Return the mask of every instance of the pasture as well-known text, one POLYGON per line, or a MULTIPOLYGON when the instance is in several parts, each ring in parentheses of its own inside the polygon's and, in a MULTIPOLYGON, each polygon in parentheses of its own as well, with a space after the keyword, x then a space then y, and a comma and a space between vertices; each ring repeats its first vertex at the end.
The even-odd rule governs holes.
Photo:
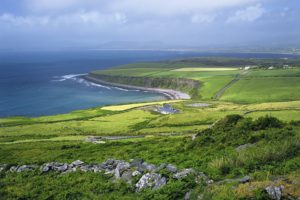
POLYGON ((284 195, 300 196, 299 174, 300 129, 299 125, 300 115, 300 69, 295 66, 291 68, 269 70, 264 68, 245 70, 236 70, 244 65, 270 65, 280 66, 286 62, 294 63, 295 61, 251 60, 216 58, 193 59, 148 63, 137 63, 106 70, 92 72, 98 74, 139 77, 154 77, 181 78, 197 80, 201 85, 194 99, 137 103, 122 105, 114 105, 75 111, 65 114, 32 118, 19 116, 0 119, 0 164, 16 165, 33 164, 41 164, 52 161, 69 163, 79 159, 87 163, 100 163, 111 158, 129 161, 130 159, 141 158, 158 166, 163 163, 171 163, 180 168, 193 168, 204 173, 215 182, 208 184, 195 184, 193 176, 175 182, 170 174, 163 169, 158 172, 168 178, 168 184, 159 190, 148 190, 138 193, 134 193, 134 187, 122 181, 116 181, 110 174, 77 171, 73 173, 59 174, 53 172, 42 174, 38 170, 21 173, 0 172, 0 198, 11 199, 182 199, 187 192, 191 191, 191 199, 197 199, 200 194, 205 199, 265 199, 264 188, 268 185, 284 185, 284 195), (143 137, 120 140, 107 140, 99 145, 84 141, 89 136, 141 136, 143 137), (166 115, 155 112, 154 105, 170 104, 180 112, 174 114, 166 115), (240 184, 239 179, 246 176, 251 176, 251 183, 240 184), (214 98, 215 94, 225 88, 219 100, 214 98))

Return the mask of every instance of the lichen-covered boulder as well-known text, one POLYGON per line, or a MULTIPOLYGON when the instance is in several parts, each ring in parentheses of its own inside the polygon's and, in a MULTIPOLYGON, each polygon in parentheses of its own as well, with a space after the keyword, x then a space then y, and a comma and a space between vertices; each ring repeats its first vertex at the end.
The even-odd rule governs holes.
POLYGON ((122 161, 118 163, 115 169, 114 173, 116 178, 120 178, 123 172, 130 168, 130 164, 128 162, 122 161))
POLYGON ((19 167, 18 167, 16 171, 18 172, 31 171, 39 167, 36 165, 23 165, 19 167))
POLYGON ((130 170, 126 170, 128 171, 124 171, 121 176, 121 179, 128 183, 129 184, 131 184, 132 180, 132 171, 130 170))
POLYGON ((95 164, 84 164, 80 166, 80 170, 83 172, 101 172, 101 167, 99 165, 95 164))
POLYGON ((171 164, 169 164, 166 166, 166 170, 171 173, 176 173, 177 172, 177 168, 173 165, 171 164))
POLYGON ((105 161, 101 166, 103 169, 107 169, 111 170, 115 169, 117 165, 120 161, 119 160, 109 159, 105 161))
POLYGON ((16 172, 18 168, 18 166, 11 166, 9 170, 11 171, 9 172, 16 172))
POLYGON ((278 186, 280 187, 274 186, 269 186, 265 188, 265 190, 268 194, 270 198, 271 199, 276 200, 280 200, 282 196, 282 190, 285 188, 282 186, 278 186))
POLYGON ((167 182, 166 178, 161 176, 160 174, 154 173, 145 173, 136 184, 136 191, 138 192, 144 189, 148 188, 157 189, 165 185, 167 182))
POLYGON ((63 172, 67 170, 68 170, 69 167, 67 163, 65 163, 58 165, 54 166, 54 169, 59 172, 63 172))
POLYGON ((250 176, 246 176, 242 178, 238 181, 241 183, 245 183, 250 182, 251 179, 250 176))
POLYGON ((133 171, 132 174, 133 177, 141 175, 142 173, 138 171, 133 171))
POLYGON ((174 179, 181 179, 185 177, 186 177, 191 174, 195 174, 196 173, 194 169, 185 169, 181 170, 180 172, 178 172, 175 174, 173 176, 174 179))
POLYGON ((144 171, 148 171, 151 172, 157 169, 157 167, 153 164, 149 164, 145 162, 144 162, 138 170, 142 172, 144 171))
POLYGON ((72 166, 77 167, 82 165, 85 163, 83 161, 77 160, 73 162, 69 165, 72 166))
POLYGON ((132 159, 130 163, 130 167, 135 167, 140 168, 142 165, 144 161, 145 160, 138 158, 134 158, 136 159, 132 159))
POLYGON ((6 170, 7 166, 7 164, 1 164, 0 167, 0 172, 1 172, 5 170, 6 170))
POLYGON ((52 163, 46 163, 40 167, 40 171, 44 173, 48 172, 53 169, 53 167, 52 163))

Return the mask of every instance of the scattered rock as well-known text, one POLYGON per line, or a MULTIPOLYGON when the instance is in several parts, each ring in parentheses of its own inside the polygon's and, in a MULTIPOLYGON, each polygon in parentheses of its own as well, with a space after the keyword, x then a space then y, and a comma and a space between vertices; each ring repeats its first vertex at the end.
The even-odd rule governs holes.
POLYGON ((131 184, 132 178, 132 171, 128 170, 129 171, 124 171, 122 174, 121 179, 125 181, 129 184, 131 184))
POLYGON ((100 166, 104 169, 108 169, 111 170, 115 169, 119 161, 112 159, 108 159, 109 160, 105 160, 107 161, 105 162, 100 166))
POLYGON ((72 161, 71 166, 76 166, 74 167, 80 166, 85 163, 79 160, 77 160, 73 162, 72 161))
POLYGON ((149 188, 157 189, 161 187, 166 184, 166 179, 165 177, 161 177, 161 175, 156 173, 146 173, 146 174, 142 176, 138 182, 136 184, 136 191, 138 192, 144 189, 149 188))
POLYGON ((86 138, 85 141, 87 142, 96 143, 94 144, 101 143, 101 141, 102 137, 100 136, 90 136, 86 138))
POLYGON ((98 173, 100 173, 102 170, 100 166, 95 164, 94 166, 93 164, 93 172, 98 173))
POLYGON ((145 162, 143 164, 142 162, 141 168, 143 172, 143 170, 150 171, 150 172, 156 170, 157 167, 153 164, 149 164, 145 162))
POLYGON ((171 173, 176 173, 177 172, 177 168, 173 165, 171 164, 169 164, 166 166, 166 170, 171 173))
POLYGON ((10 168, 10 172, 16 172, 18 168, 18 166, 11 166, 10 168))
POLYGON ((192 191, 190 191, 186 193, 184 197, 184 200, 190 200, 191 192, 192 191))
POLYGON ((165 185, 167 183, 167 179, 164 177, 163 177, 157 181, 154 186, 153 189, 158 189, 165 185))
POLYGON ((247 143, 249 144, 244 144, 237 147, 236 148, 235 150, 238 152, 249 147, 253 146, 253 144, 251 144, 247 143))
POLYGON ((243 184, 244 183, 250 182, 251 179, 250 176, 246 176, 242 178, 238 181, 243 184))
POLYGON ((282 191, 284 187, 282 186, 279 187, 275 186, 269 186, 265 188, 265 190, 268 194, 271 199, 276 200, 280 200, 282 196, 282 191))
POLYGON ((6 171, 7 165, 8 164, 2 164, 4 165, 0 165, 0 172, 4 171, 5 169, 6 171))
POLYGON ((77 168, 73 167, 75 168, 68 168, 66 171, 62 172, 63 174, 68 173, 76 172, 77 168))
POLYGON ((21 166, 17 168, 17 172, 31 171, 36 169, 37 168, 39 167, 36 165, 24 165, 22 166, 21 166))
POLYGON ((118 163, 115 169, 115 172, 114 173, 116 178, 120 178, 123 172, 130 168, 130 164, 128 162, 122 161, 118 163))
POLYGON ((194 134, 191 136, 193 141, 194 140, 195 140, 197 136, 197 134, 194 134))
POLYGON ((141 175, 142 173, 138 171, 134 171, 133 173, 132 171, 132 175, 133 177, 141 175))
POLYGON ((63 172, 67 170, 68 168, 68 164, 64 163, 65 164, 61 164, 59 165, 54 167, 55 170, 59 172, 63 172))
POLYGON ((140 168, 142 165, 144 161, 143 159, 137 158, 132 160, 131 159, 130 166, 131 167, 135 167, 140 168))
POLYGON ((104 174, 106 175, 110 175, 114 174, 114 170, 112 170, 106 169, 104 174))
POLYGON ((194 173, 196 175, 195 182, 197 183, 206 182, 204 183, 209 184, 213 183, 213 180, 211 180, 202 172, 197 172, 196 174, 196 171, 191 172, 194 173))
POLYGON ((80 170, 84 172, 93 172, 98 173, 96 172, 101 172, 102 170, 100 166, 96 164, 85 164, 80 166, 80 170))
POLYGON ((53 169, 51 163, 47 163, 43 165, 40 167, 41 172, 45 173, 48 172, 53 169))
MULTIPOLYGON (((157 167, 156 165, 147 163, 140 159, 133 159, 130 163, 123 160, 108 159, 104 163, 100 164, 86 164, 80 160, 75 161, 70 164, 66 163, 52 162, 46 163, 40 166, 40 171, 43 173, 47 173, 51 171, 56 171, 62 174, 75 172, 79 169, 80 171, 85 172, 102 172, 104 169, 104 174, 109 175, 108 178, 116 177, 114 179, 121 179, 130 185, 132 182, 132 177, 139 177, 138 181, 135 185, 137 193, 138 192, 146 188, 157 189, 167 184, 167 178, 158 173, 162 169, 166 169, 168 172, 173 173, 173 179, 180 179, 185 177, 191 174, 195 175, 196 179, 203 179, 209 181, 208 177, 204 174, 200 172, 197 173, 194 169, 185 169, 178 171, 176 166, 171 164, 162 164, 157 167)), ((36 165, 24 165, 20 166, 11 166, 8 171, 15 172, 23 172, 33 170, 39 167, 36 165)), ((6 170, 7 166, 6 164, 0 164, 0 172, 6 170)))
POLYGON ((183 169, 182 171, 178 172, 175 174, 173 176, 174 179, 181 179, 191 174, 194 174, 195 172, 195 170, 191 169, 183 169))

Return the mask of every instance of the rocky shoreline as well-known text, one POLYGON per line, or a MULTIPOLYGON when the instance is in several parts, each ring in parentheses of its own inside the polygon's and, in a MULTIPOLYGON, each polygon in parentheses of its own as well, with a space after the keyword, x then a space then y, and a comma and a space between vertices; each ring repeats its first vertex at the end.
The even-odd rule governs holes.
POLYGON ((146 91, 163 94, 165 96, 170 100, 175 100, 182 99, 184 100, 191 99, 190 95, 186 93, 174 90, 169 89, 151 88, 135 86, 123 84, 116 83, 110 82, 105 81, 98 78, 93 77, 90 75, 84 75, 79 77, 82 78, 88 81, 103 85, 118 87, 126 89, 130 89, 146 91))

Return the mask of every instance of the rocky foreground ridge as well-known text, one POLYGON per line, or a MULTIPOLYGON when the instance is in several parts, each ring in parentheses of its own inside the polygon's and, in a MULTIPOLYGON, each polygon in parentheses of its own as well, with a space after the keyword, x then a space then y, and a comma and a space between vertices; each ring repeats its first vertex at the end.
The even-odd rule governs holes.
POLYGON ((67 163, 52 162, 46 163, 40 166, 36 165, 9 166, 5 164, 0 165, 0 172, 15 172, 19 173, 28 171, 37 170, 39 169, 41 173, 48 173, 52 171, 64 174, 65 173, 70 173, 78 171, 85 172, 103 173, 107 175, 111 175, 114 180, 122 180, 130 184, 134 184, 136 193, 148 188, 154 189, 158 189, 167 184, 168 179, 161 174, 160 173, 161 170, 166 170, 166 172, 171 173, 173 179, 178 180, 186 177, 190 175, 194 176, 196 182, 204 181, 205 183, 209 184, 213 182, 203 173, 190 168, 178 170, 176 166, 169 164, 162 164, 158 166, 144 162, 142 159, 133 159, 129 162, 122 160, 109 159, 104 162, 100 164, 89 164, 82 162, 84 161, 77 160, 69 164, 67 163), (137 182, 133 182, 133 179, 138 180, 137 182))
MULTIPOLYGON (((109 159, 100 164, 89 164, 82 162, 84 161, 77 160, 69 164, 67 163, 53 162, 45 163, 42 165, 29 165, 15 166, 4 164, 0 164, 0 173, 20 173, 28 171, 39 170, 43 174, 53 172, 63 174, 77 172, 85 172, 102 173, 106 175, 113 181, 118 180, 122 180, 129 184, 133 185, 135 189, 135 192, 141 192, 145 189, 150 189, 154 190, 162 187, 167 184, 169 180, 160 172, 165 172, 171 174, 171 178, 174 180, 180 180, 187 177, 192 177, 195 183, 203 183, 207 185, 214 184, 220 184, 223 182, 234 181, 229 179, 224 181, 215 182, 203 173, 191 168, 179 169, 174 165, 170 164, 160 164, 159 166, 145 162, 143 159, 131 159, 129 163, 123 160, 109 159)), ((279 200, 282 199, 282 192, 284 188, 283 186, 278 187, 274 186, 269 186, 264 189, 269 196, 269 199, 279 200)), ((233 180, 243 184, 251 181, 251 177, 246 176, 242 178, 233 180)), ((188 200, 191 193, 187 192, 184 199, 188 200)))

